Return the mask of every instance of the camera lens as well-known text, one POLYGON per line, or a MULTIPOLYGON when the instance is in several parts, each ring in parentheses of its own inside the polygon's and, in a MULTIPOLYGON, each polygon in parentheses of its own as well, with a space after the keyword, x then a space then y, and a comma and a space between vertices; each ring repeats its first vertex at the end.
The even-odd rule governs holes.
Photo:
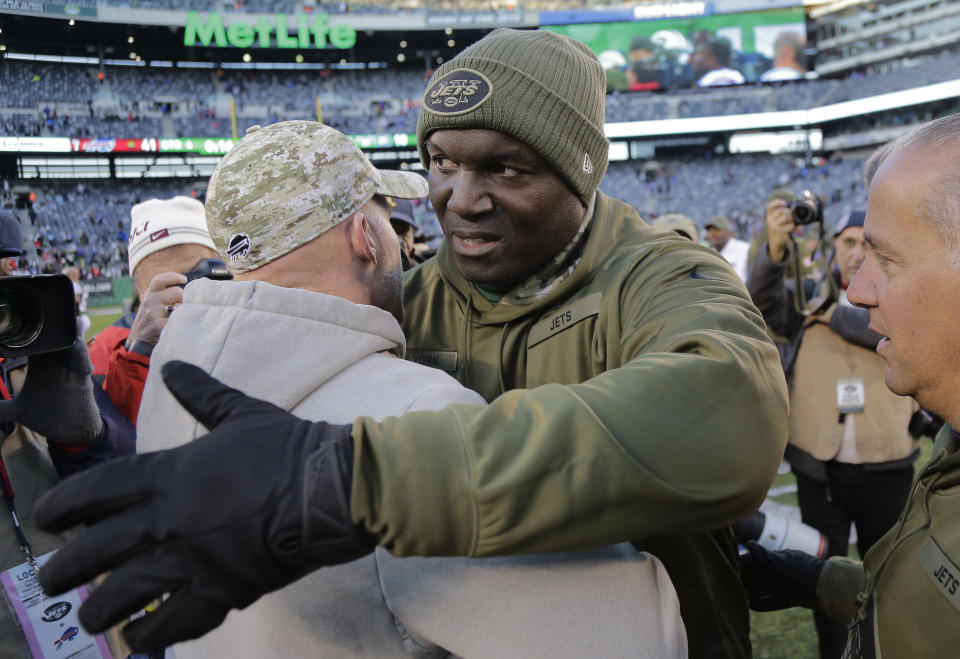
POLYGON ((43 325, 43 310, 39 298, 31 289, 24 286, 7 284, 0 289, 0 345, 12 348, 19 348, 27 345, 37 338, 43 325))
POLYGON ((814 211, 810 207, 809 203, 805 202, 801 202, 792 209, 793 218, 796 224, 806 224, 811 223, 814 211))

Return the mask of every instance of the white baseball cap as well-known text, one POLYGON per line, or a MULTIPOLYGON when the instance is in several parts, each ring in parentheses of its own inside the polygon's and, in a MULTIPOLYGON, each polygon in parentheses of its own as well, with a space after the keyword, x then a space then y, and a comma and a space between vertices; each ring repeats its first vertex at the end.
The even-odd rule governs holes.
POLYGON ((198 244, 217 251, 207 228, 203 204, 199 200, 184 196, 177 196, 170 199, 151 199, 133 206, 131 210, 131 226, 128 249, 129 271, 132 275, 140 261, 147 256, 162 249, 182 244, 198 244))

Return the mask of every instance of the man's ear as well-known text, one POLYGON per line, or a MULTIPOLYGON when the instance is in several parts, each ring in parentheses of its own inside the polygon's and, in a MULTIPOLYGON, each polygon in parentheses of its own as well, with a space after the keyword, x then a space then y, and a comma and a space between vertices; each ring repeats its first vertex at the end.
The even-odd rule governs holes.
POLYGON ((350 243, 354 255, 361 260, 376 265, 378 261, 377 250, 370 221, 362 211, 358 211, 344 222, 348 224, 347 230, 350 243))

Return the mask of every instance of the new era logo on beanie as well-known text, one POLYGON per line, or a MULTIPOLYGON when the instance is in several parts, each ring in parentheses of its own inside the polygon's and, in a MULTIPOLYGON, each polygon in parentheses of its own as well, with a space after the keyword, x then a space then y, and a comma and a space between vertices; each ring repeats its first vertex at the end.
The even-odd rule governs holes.
POLYGON ((602 65, 586 44, 549 31, 497 29, 438 68, 427 87, 418 121, 417 135, 422 163, 428 167, 430 161, 425 145, 430 133, 447 129, 487 129, 504 133, 531 147, 555 169, 585 205, 589 203, 608 166, 608 144, 603 131, 606 78, 602 65))

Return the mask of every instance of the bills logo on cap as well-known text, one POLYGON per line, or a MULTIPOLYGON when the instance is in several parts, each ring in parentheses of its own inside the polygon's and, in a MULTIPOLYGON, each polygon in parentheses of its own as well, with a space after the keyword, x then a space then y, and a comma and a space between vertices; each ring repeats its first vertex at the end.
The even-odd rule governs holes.
POLYGON ((226 252, 230 258, 231 262, 235 263, 241 258, 246 256, 250 250, 250 241, 248 235, 244 234, 234 234, 230 239, 226 252))
POLYGON ((430 86, 424 94, 423 103, 423 108, 432 113, 446 116, 457 115, 471 112, 485 102, 492 95, 492 86, 489 80, 481 73, 467 69, 456 69, 441 77, 430 86))

